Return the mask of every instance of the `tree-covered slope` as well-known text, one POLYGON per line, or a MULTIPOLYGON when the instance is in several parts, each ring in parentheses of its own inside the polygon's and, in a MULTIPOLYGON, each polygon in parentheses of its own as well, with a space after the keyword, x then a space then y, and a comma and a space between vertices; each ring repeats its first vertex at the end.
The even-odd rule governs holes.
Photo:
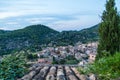
POLYGON ((5 34, 11 31, 8 31, 0 30, 0 35, 5 34))
POLYGON ((85 43, 91 41, 97 41, 98 39, 98 29, 99 25, 95 25, 95 26, 85 29, 78 31, 64 31, 62 32, 58 35, 57 36, 55 39, 55 42, 60 44, 57 45, 65 45, 72 44, 72 45, 80 41, 80 42, 85 43))
POLYGON ((12 31, 8 33, 1 34, 0 37, 0 54, 6 54, 11 52, 11 51, 27 49, 34 50, 40 49, 40 45, 49 43, 50 42, 50 38, 54 36, 54 34, 58 34, 60 32, 58 32, 43 25, 31 25, 33 26, 29 26, 23 29, 12 31))
POLYGON ((98 25, 96 25, 90 28, 85 29, 78 31, 67 31, 59 32, 52 29, 46 26, 42 25, 33 25, 26 27, 27 28, 11 31, 5 31, 1 30, 0 33, 0 55, 3 54, 8 54, 14 51, 25 50, 27 50, 25 49, 33 51, 40 50, 43 44, 44 45, 48 45, 50 43, 58 45, 67 45, 77 43, 78 41, 85 42, 92 41, 96 41, 98 38, 98 25))

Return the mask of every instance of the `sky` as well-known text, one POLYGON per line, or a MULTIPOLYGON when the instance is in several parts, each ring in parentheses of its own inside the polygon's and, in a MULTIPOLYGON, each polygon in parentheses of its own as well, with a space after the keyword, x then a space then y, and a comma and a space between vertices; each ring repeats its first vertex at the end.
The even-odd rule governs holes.
MULTIPOLYGON (((79 30, 93 26, 101 22, 101 20, 100 16, 101 16, 103 11, 105 8, 105 6, 106 0, 0 0, 0 29, 7 30, 14 30, 23 28, 30 25, 38 24, 42 24, 54 29, 58 31, 69 30, 79 30)), ((116 6, 118 9, 119 12, 120 10, 120 0, 116 0, 116 6)))

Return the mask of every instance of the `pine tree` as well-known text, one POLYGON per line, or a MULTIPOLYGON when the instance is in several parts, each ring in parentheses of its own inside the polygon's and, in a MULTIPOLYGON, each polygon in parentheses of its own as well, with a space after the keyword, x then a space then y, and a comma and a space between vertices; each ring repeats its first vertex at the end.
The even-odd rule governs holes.
POLYGON ((99 37, 100 37, 98 49, 98 53, 97 58, 100 58, 106 55, 113 55, 114 53, 119 51, 120 43, 120 38, 119 40, 120 35, 119 26, 120 22, 119 21, 119 16, 117 10, 117 8, 115 6, 115 0, 107 0, 106 6, 106 10, 104 10, 104 11, 101 18, 102 18, 102 21, 99 28, 99 37))

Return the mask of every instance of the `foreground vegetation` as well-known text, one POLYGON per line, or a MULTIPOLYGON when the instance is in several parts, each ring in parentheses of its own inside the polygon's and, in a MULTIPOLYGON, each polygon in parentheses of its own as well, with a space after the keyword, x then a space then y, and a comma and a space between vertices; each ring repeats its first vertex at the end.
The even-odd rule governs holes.
POLYGON ((90 65, 89 65, 83 69, 84 68, 78 68, 78 71, 83 74, 88 74, 93 73, 97 75, 99 80, 107 80, 116 79, 120 77, 120 53, 116 53, 115 55, 107 57, 104 57, 98 60, 99 61, 95 61, 95 63, 94 63, 90 65))
POLYGON ((5 56, 1 62, 0 63, 0 80, 16 80, 18 78, 22 77, 27 71, 26 59, 24 54, 13 54, 5 56))
POLYGON ((97 59, 101 58, 105 55, 108 55, 108 54, 105 54, 104 51, 107 51, 105 52, 109 53, 109 55, 113 55, 115 52, 120 52, 120 19, 119 12, 117 10, 116 3, 115 5, 115 0, 107 0, 106 2, 106 6, 104 7, 106 7, 103 13, 101 18, 102 22, 100 23, 99 30, 99 41, 98 52, 97 59))
POLYGON ((115 79, 120 77, 120 53, 116 53, 116 52, 120 52, 120 36, 119 38, 120 32, 120 17, 117 10, 115 2, 115 0, 107 0, 106 3, 105 9, 103 13, 101 18, 102 22, 100 23, 99 30, 99 39, 98 52, 96 60, 94 64, 90 65, 85 69, 83 70, 79 68, 78 70, 83 72, 84 73, 93 73, 97 75, 98 75, 99 80, 108 80, 115 79))

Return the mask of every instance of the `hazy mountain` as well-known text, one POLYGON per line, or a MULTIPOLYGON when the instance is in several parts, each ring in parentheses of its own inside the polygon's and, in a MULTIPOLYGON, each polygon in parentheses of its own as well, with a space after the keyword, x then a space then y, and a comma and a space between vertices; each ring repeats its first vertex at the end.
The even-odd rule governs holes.
POLYGON ((12 31, 8 31, 0 30, 0 55, 4 54, 8 54, 13 52, 14 51, 25 50, 29 50, 34 51, 41 50, 41 48, 43 45, 47 45, 48 47, 48 44, 63 45, 67 45, 72 44, 72 45, 78 42, 79 41, 83 42, 94 41, 98 40, 98 25, 96 25, 90 28, 85 29, 78 31, 67 31, 59 32, 52 29, 46 26, 42 25, 33 25, 26 27, 27 28, 12 31))

